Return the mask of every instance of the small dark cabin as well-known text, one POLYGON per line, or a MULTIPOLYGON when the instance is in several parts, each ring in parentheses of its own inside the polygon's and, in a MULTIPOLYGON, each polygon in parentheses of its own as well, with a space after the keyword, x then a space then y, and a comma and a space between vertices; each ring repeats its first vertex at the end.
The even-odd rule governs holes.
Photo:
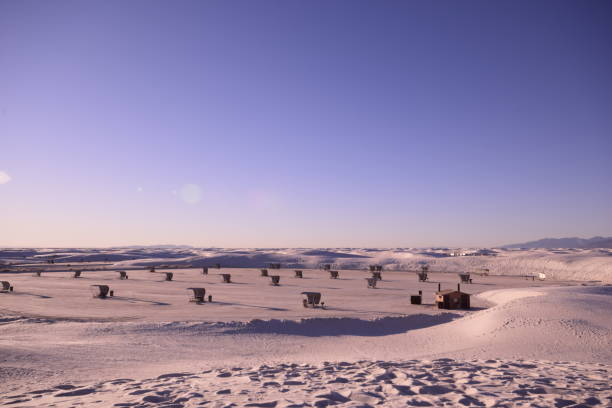
POLYGON ((460 287, 458 284, 457 290, 443 290, 436 292, 435 301, 439 309, 470 309, 470 294, 465 293, 460 291, 460 287))

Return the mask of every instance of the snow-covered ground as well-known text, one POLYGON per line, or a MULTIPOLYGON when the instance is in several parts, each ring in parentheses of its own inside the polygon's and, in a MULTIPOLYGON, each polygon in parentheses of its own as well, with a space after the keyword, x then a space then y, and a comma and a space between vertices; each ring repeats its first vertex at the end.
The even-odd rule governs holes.
POLYGON ((127 406, 149 407, 242 406, 278 407, 299 406, 609 406, 612 402, 610 375, 612 359, 612 292, 609 255, 597 250, 566 250, 498 251, 496 256, 443 257, 444 250, 391 250, 197 250, 189 248, 82 250, 78 253, 92 262, 78 265, 77 251, 65 251, 55 265, 38 264, 41 277, 32 276, 30 264, 44 252, 36 249, 24 259, 22 254, 4 253, 4 260, 14 264, 0 278, 11 282, 15 292, 0 295, 0 403, 18 407, 127 406), (473 297, 471 311, 435 309, 432 299, 439 283, 443 289, 455 288, 459 280, 456 272, 489 268, 491 276, 472 275, 473 283, 460 286, 473 297), (269 261, 292 267, 268 273, 281 275, 280 286, 270 286, 270 278, 260 277, 259 268, 269 261), (376 289, 367 289, 365 265, 384 264, 383 277, 376 289), (303 308, 300 292, 321 291, 326 309, 303 308), (214 302, 201 304, 188 302, 189 287, 205 287, 214 302), (94 299, 89 292, 91 284, 107 284, 116 292, 112 299, 94 299), (341 272, 336 281, 325 271, 305 267, 332 262, 341 272), (424 261, 430 263, 430 282, 419 282, 414 271, 424 261), (173 281, 167 282, 159 265, 195 266, 165 270, 174 272, 173 281), (217 262, 234 268, 210 269, 207 276, 195 265, 212 265, 217 262), (422 291, 425 305, 411 305, 409 295, 422 291), (523 275, 535 275, 546 270, 546 281, 526 279, 523 275), (233 284, 223 283, 218 273, 231 273, 233 284), (303 268, 304 279, 294 278, 293 265, 303 268), (83 269, 82 278, 74 279, 69 269, 83 269), (119 280, 117 270, 127 270, 130 279, 119 280), (121 253, 137 259, 109 259, 121 253), (143 266, 159 266, 154 274, 143 266))

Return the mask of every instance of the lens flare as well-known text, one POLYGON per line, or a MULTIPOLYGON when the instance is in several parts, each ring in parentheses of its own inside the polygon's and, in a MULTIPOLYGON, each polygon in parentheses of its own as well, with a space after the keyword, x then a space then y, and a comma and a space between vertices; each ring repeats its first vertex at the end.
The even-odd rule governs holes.
POLYGON ((195 204, 202 200, 202 193, 201 189, 198 185, 194 184, 184 184, 179 191, 179 196, 181 200, 188 204, 195 204))
POLYGON ((11 181, 11 177, 5 172, 4 171, 0 171, 0 184, 5 184, 11 181))

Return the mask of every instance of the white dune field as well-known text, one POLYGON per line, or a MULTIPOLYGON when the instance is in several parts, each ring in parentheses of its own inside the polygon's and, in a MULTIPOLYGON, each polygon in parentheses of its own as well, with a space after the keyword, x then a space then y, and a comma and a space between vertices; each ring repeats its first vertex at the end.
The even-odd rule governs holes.
POLYGON ((473 294, 471 311, 439 310, 431 305, 439 281, 443 289, 455 288, 459 280, 455 273, 430 273, 430 282, 419 282, 413 272, 385 271, 377 289, 367 289, 364 270, 340 270, 340 279, 334 280, 322 270, 303 269, 304 279, 293 278, 293 269, 280 269, 280 287, 270 286, 270 278, 260 277, 258 269, 210 269, 208 276, 195 269, 173 269, 173 282, 163 281, 163 274, 128 269, 129 280, 119 280, 116 270, 85 272, 76 280, 70 272, 48 272, 37 278, 28 273, 5 273, 0 276, 16 287, 13 293, 0 295, 0 404, 19 407, 126 406, 144 407, 247 406, 281 407, 304 406, 607 406, 612 403, 609 378, 612 359, 612 286, 574 281, 534 281, 516 276, 473 276, 474 283, 461 286, 463 291, 473 294), (300 291, 321 291, 326 309, 303 308, 300 291), (188 302, 188 287, 205 287, 213 302, 199 305, 188 302), (116 292, 112 299, 94 299, 88 288, 93 284, 107 284, 116 292), (423 290, 425 305, 410 305, 409 296, 423 290), (234 284, 223 284, 218 273, 231 273, 234 284))

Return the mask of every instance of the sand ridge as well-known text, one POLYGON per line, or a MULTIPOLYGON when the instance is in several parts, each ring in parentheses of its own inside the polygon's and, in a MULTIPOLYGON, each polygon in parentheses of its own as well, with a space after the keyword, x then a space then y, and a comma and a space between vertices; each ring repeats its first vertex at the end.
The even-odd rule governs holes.
POLYGON ((385 270, 418 270, 422 264, 429 264, 432 271, 448 272, 474 271, 488 269, 492 275, 537 275, 541 273, 554 280, 596 280, 612 284, 612 249, 607 248, 585 249, 566 248, 562 249, 532 249, 478 248, 467 249, 439 248, 336 248, 318 249, 296 248, 205 248, 183 247, 119 247, 115 248, 31 249, 0 249, 0 271, 3 262, 14 264, 37 264, 45 269, 53 267, 44 263, 53 258, 58 265, 85 263, 90 267, 124 269, 144 269, 153 266, 175 267, 189 265, 195 267, 212 266, 219 263, 224 267, 261 268, 272 262, 279 262, 287 268, 308 269, 317 268, 322 264, 331 264, 335 269, 354 270, 366 270, 370 264, 381 264, 385 270), (457 253, 465 256, 450 256, 457 253))

